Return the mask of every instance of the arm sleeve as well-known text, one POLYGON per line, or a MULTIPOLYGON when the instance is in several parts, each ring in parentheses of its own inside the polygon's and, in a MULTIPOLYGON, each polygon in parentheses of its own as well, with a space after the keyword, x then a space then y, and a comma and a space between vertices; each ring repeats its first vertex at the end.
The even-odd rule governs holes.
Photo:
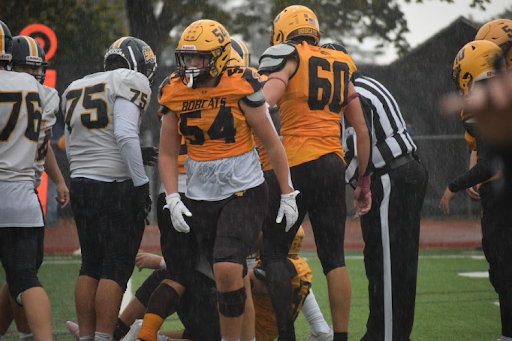
POLYGON ((139 108, 131 102, 123 98, 118 97, 114 104, 114 133, 122 157, 125 163, 129 173, 135 186, 140 186, 150 181, 149 180, 145 173, 140 146, 138 131, 138 125, 140 114, 139 108))
POLYGON ((481 140, 477 137, 478 153, 477 151, 478 159, 476 165, 465 173, 461 175, 452 181, 449 185, 449 189, 454 193, 477 185, 489 179, 494 175, 491 169, 490 160, 491 156, 490 151, 481 140))

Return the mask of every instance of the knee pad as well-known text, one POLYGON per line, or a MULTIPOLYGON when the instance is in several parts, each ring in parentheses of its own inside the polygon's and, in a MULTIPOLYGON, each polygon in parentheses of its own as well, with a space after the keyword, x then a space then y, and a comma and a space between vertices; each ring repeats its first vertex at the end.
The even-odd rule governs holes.
POLYGON ((217 292, 217 297, 219 309, 219 312, 223 315, 227 317, 238 317, 244 314, 245 308, 246 294, 245 287, 241 287, 240 289, 230 292, 220 293, 222 292, 217 292))

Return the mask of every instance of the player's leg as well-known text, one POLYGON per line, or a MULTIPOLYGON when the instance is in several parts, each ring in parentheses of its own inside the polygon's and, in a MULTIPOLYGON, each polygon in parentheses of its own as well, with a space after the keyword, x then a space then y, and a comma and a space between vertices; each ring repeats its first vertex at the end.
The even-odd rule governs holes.
POLYGON ((137 202, 134 196, 134 187, 132 181, 103 183, 102 207, 99 221, 102 245, 102 252, 103 258, 101 279, 98 284, 96 295, 96 333, 104 337, 112 337, 115 329, 122 299, 135 265, 135 258, 139 249, 145 227, 144 219, 139 215, 137 202))
POLYGON ((501 341, 512 337, 512 257, 510 252, 510 248, 512 244, 512 213, 510 210, 512 199, 508 196, 500 196, 493 187, 493 183, 480 186, 480 191, 482 207, 482 244, 484 253, 489 264, 489 279, 499 297, 501 322, 501 332, 502 336, 501 341))
POLYGON ((0 336, 4 336, 8 330, 14 318, 12 308, 11 310, 10 295, 8 289, 8 284, 5 282, 0 290, 0 336))
POLYGON ((46 293, 39 281, 37 273, 43 259, 43 253, 44 227, 37 228, 3 228, 0 237, 2 241, 0 245, 0 258, 6 273, 7 282, 10 295, 18 305, 22 306, 30 328, 37 340, 53 340, 50 303, 46 293))
MULTIPOLYGON (((427 169, 418 161, 414 161, 390 171, 390 191, 388 207, 388 224, 382 226, 382 242, 384 247, 386 239, 389 240, 390 262, 391 301, 385 311, 385 318, 392 317, 392 340, 409 341, 414 323, 418 264, 421 210, 426 192, 428 179, 427 169), (388 238, 384 237, 387 230, 388 238)), ((385 210, 383 204, 381 212, 385 210)), ((381 213, 381 221, 384 214, 381 213)))
MULTIPOLYGON (((162 254, 166 263, 167 271, 167 277, 157 287, 152 294, 147 304, 147 308, 141 328, 138 335, 139 340, 152 341, 156 341, 158 332, 166 318, 175 312, 179 304, 180 299, 184 294, 191 275, 194 271, 197 246, 194 233, 181 233, 176 231, 172 225, 169 212, 168 210, 163 208, 165 204, 165 194, 161 193, 157 200, 157 205, 158 209, 157 213, 158 225, 160 230, 162 254)), ((188 200, 183 195, 184 204, 188 206, 188 200)))
POLYGON ((246 291, 243 279, 246 274, 246 258, 253 252, 253 248, 260 233, 267 207, 268 194, 267 185, 265 183, 222 201, 222 208, 217 223, 215 245, 213 250, 214 272, 216 280, 221 331, 223 340, 239 340, 241 336, 241 331, 246 299, 246 291))
POLYGON ((314 294, 312 288, 311 288, 308 295, 307 295, 303 304, 301 312, 302 312, 311 329, 311 335, 308 339, 308 341, 312 341, 325 335, 332 334, 332 331, 325 319, 314 294))
POLYGON ((294 183, 298 183, 307 189, 304 200, 307 200, 308 211, 314 234, 317 248, 317 252, 327 279, 328 293, 335 341, 347 339, 351 297, 351 285, 347 269, 345 265, 344 244, 346 213, 344 175, 344 163, 336 154, 327 154, 317 160, 301 165, 304 169, 293 178, 294 173, 292 169, 292 176, 294 183))
MULTIPOLYGON (((307 211, 303 205, 303 193, 296 198, 299 211, 299 217, 296 224, 286 233, 283 224, 276 224, 275 221, 280 203, 280 191, 278 182, 273 170, 265 172, 265 177, 269 190, 269 204, 263 228, 263 241, 261 249, 261 257, 263 268, 266 274, 266 278, 268 290, 275 312, 279 333, 279 340, 295 340, 295 334, 292 310, 292 288, 286 262, 289 248, 298 229, 307 211)), ((295 188, 298 188, 293 179, 295 188)))
MULTIPOLYGON (((369 314, 366 326, 366 333, 361 340, 380 340, 384 339, 385 324, 385 300, 389 305, 391 296, 390 275, 390 266, 389 243, 383 243, 383 235, 382 224, 388 226, 388 220, 386 216, 381 217, 381 207, 388 207, 390 187, 390 182, 388 174, 373 176, 371 185, 372 197, 372 205, 374 209, 370 210, 367 214, 361 217, 362 236, 365 243, 364 252, 364 259, 366 275, 368 282, 369 308, 369 314)), ((388 208, 383 211, 388 213, 388 208)))
POLYGON ((101 256, 101 246, 99 226, 97 219, 97 212, 99 212, 97 193, 98 188, 97 182, 83 178, 71 179, 70 194, 71 207, 73 212, 82 253, 81 256, 81 266, 78 279, 75 288, 75 306, 76 310, 80 336, 86 340, 93 340, 96 329, 96 321, 95 298, 98 282, 101 276, 102 259, 101 256))
MULTIPOLYGON (((155 290, 167 276, 167 272, 164 268, 159 270, 155 270, 143 283, 137 290, 134 297, 129 303, 118 318, 114 335, 114 340, 119 341, 131 330, 133 325, 137 319, 143 319, 151 296, 155 290)), ((139 328, 135 331, 138 335, 139 328)), ((135 339, 137 335, 134 336, 135 339)))
POLYGON ((184 331, 165 332, 160 333, 174 338, 209 341, 217 341, 221 339, 217 301, 216 284, 214 280, 197 271, 194 275, 193 280, 189 285, 185 294, 180 300, 177 313, 185 329, 184 331))
POLYGON ((253 341, 255 338, 255 319, 254 304, 251 291, 251 284, 249 274, 244 277, 244 284, 246 291, 246 299, 245 308, 242 325, 242 332, 240 340, 243 341, 253 341))

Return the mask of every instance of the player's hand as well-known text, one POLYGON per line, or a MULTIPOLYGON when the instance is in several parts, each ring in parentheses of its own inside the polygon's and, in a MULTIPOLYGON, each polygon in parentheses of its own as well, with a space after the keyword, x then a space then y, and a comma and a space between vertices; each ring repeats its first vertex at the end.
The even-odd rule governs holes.
POLYGON ((456 193, 454 193, 447 187, 441 200, 439 206, 444 212, 445 214, 449 214, 450 212, 450 201, 455 197, 456 193))
POLYGON ((162 258, 162 257, 154 254, 148 253, 141 253, 137 254, 135 263, 139 271, 146 268, 149 269, 160 269, 160 265, 162 258))
POLYGON ((480 201, 480 196, 478 191, 478 187, 477 186, 473 186, 473 187, 468 188, 467 187, 466 192, 471 199, 471 200, 476 201, 480 201))
POLYGON ((356 211, 354 218, 358 218, 363 215, 367 214, 370 211, 372 203, 372 196, 370 188, 371 186, 371 176, 360 176, 358 179, 358 184, 354 192, 353 199, 353 205, 356 211))
POLYGON ((62 209, 68 206, 70 202, 69 190, 64 182, 56 186, 57 196, 55 197, 56 201, 60 204, 62 209))
POLYGON ((297 189, 296 191, 286 194, 281 194, 281 198, 280 205, 276 221, 278 224, 282 222, 283 218, 286 218, 286 223, 285 232, 288 232, 293 225, 294 225, 298 218, 299 214, 296 202, 296 196, 300 193, 297 189))
POLYGON ((149 182, 140 186, 134 187, 134 191, 135 209, 137 210, 139 219, 141 218, 145 220, 149 226, 149 222, 147 218, 151 210, 152 202, 149 186, 149 182))
POLYGON ((191 217, 192 213, 188 209, 181 200, 179 193, 174 193, 166 196, 166 205, 163 207, 169 209, 172 223, 176 231, 186 233, 190 232, 190 227, 186 222, 183 216, 191 217))
POLYGON ((143 160, 143 164, 147 166, 154 166, 158 160, 158 155, 159 149, 156 147, 141 147, 142 158, 143 160))

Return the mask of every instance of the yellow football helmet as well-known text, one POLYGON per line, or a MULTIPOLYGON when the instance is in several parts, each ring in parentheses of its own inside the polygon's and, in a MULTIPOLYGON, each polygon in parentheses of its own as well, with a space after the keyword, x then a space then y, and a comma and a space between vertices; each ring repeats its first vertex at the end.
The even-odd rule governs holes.
POLYGON ((224 26, 217 22, 212 20, 198 20, 189 25, 184 31, 180 38, 176 52, 176 61, 180 76, 184 83, 191 87, 195 84, 203 82, 207 80, 211 77, 216 77, 220 75, 228 64, 231 54, 231 38, 224 26), (192 67, 187 69, 187 61, 195 56, 200 56, 205 61, 209 63, 203 68, 192 67))
POLYGON ((298 255, 303 245, 303 241, 305 236, 305 232, 302 226, 301 224, 295 236, 291 246, 288 254, 291 256, 298 255))
POLYGON ((502 56, 503 56, 502 50, 495 44, 486 40, 477 40, 468 43, 458 52, 453 65, 452 77, 461 95, 468 96, 475 83, 476 82, 493 77, 500 71, 496 68, 504 68, 502 56))
POLYGON ((277 15, 272 24, 271 41, 271 45, 276 45, 280 43, 285 42, 295 37, 302 36, 312 37, 316 41, 316 45, 318 45, 320 40, 320 30, 317 17, 314 12, 307 7, 299 5, 293 5, 285 8, 282 12, 277 15))
POLYGON ((250 61, 251 55, 245 43, 241 40, 237 38, 231 37, 232 49, 232 51, 235 50, 241 58, 243 63, 243 66, 247 66, 246 67, 250 66, 250 61))
POLYGON ((492 42, 499 46, 502 50, 505 56, 506 61, 509 69, 512 69, 512 20, 506 19, 497 19, 489 22, 483 25, 477 33, 474 40, 487 40, 492 42))
MULTIPOLYGON (((231 50, 230 59, 228 65, 229 67, 242 66, 246 66, 242 58, 237 51, 233 48, 231 50)), ((232 42, 233 44, 233 39, 232 42)))

